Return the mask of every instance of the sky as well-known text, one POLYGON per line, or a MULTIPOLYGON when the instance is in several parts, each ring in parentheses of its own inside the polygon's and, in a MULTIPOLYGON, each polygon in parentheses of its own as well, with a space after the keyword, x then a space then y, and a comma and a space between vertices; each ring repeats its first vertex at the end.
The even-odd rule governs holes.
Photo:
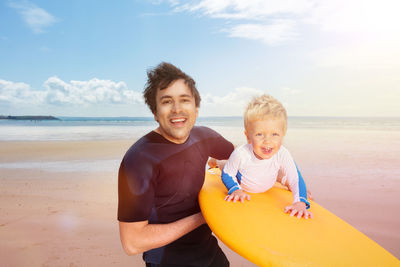
POLYGON ((172 63, 194 78, 202 98, 199 116, 241 116, 248 101, 255 96, 266 92, 281 101, 286 108, 289 116, 335 116, 362 117, 367 116, 400 117, 400 5, 398 0, 250 0, 200 0, 196 1, 156 0, 143 1, 133 0, 108 1, 80 0, 58 1, 33 0, 29 1, 0 0, 0 115, 106 116, 152 116, 142 98, 142 92, 147 78, 146 71, 164 61, 172 63))

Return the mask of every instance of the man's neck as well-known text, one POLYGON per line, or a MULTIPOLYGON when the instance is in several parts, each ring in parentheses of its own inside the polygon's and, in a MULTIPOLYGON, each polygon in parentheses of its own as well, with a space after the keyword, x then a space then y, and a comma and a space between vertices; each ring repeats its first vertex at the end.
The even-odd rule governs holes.
POLYGON ((182 144, 186 142, 190 135, 188 135, 186 139, 182 141, 180 140, 174 139, 172 138, 163 131, 162 131, 160 127, 159 127, 154 130, 154 132, 155 132, 159 134, 167 140, 175 144, 182 144))

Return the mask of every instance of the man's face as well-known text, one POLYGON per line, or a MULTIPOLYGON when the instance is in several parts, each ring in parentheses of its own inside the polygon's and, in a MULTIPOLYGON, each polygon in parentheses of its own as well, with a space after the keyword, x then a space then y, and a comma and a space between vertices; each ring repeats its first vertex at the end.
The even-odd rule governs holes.
POLYGON ((191 92, 190 88, 185 83, 183 79, 175 80, 166 88, 162 90, 158 90, 156 96, 156 111, 154 115, 155 120, 160 124, 156 131, 168 140, 174 143, 180 144, 185 142, 189 136, 190 132, 194 125, 198 114, 198 109, 195 103, 195 99, 191 92))

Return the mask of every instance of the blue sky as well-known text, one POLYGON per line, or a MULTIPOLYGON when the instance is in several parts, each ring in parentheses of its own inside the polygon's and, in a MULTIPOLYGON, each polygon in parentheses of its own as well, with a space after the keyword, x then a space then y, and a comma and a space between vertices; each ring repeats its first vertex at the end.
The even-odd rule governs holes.
POLYGON ((268 93, 279 99, 287 108, 289 116, 400 116, 400 17, 397 13, 400 8, 398 1, 392 0, 372 1, 368 0, 338 1, 319 0, 273 1, 243 0, 155 1, 0 1, 0 114, 7 115, 37 114, 63 116, 152 116, 144 104, 141 94, 146 80, 146 70, 163 61, 172 62, 195 79, 202 97, 200 116, 224 116, 241 115, 247 102, 254 95, 268 93))

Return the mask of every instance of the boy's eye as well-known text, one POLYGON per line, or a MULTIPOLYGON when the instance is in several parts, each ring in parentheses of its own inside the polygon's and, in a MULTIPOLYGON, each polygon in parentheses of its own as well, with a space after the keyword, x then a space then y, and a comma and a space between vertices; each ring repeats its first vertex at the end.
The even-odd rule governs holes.
POLYGON ((263 136, 262 133, 256 133, 256 136, 261 137, 259 136, 263 136))
POLYGON ((279 136, 279 134, 277 133, 273 133, 273 136, 279 136))

